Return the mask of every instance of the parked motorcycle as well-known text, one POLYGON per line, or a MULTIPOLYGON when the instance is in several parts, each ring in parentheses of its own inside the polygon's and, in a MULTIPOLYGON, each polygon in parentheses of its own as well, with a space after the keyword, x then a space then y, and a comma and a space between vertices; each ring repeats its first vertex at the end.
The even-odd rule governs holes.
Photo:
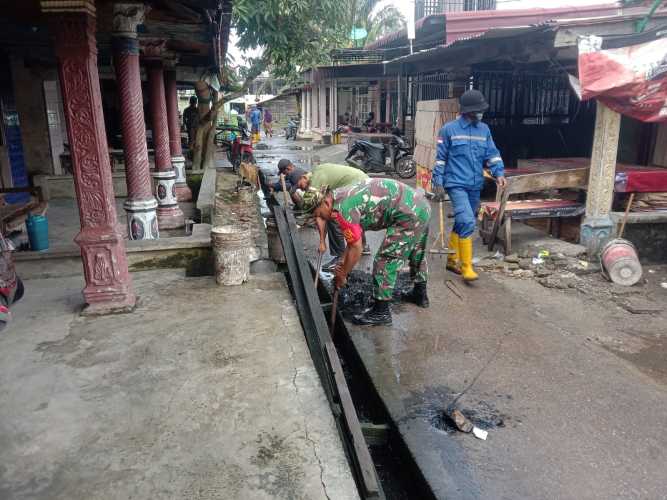
POLYGON ((217 127, 215 140, 217 145, 226 151, 228 159, 232 165, 234 171, 236 171, 242 162, 254 163, 253 149, 251 139, 246 128, 240 124, 238 127, 227 125, 217 127))
POLYGON ((399 177, 407 179, 413 177, 416 173, 416 163, 413 157, 411 149, 404 139, 395 132, 388 145, 380 144, 362 140, 355 141, 345 159, 348 164, 368 173, 396 173, 399 177))
POLYGON ((298 125, 296 121, 290 118, 284 130, 285 130, 285 134, 286 140, 292 139, 296 142, 297 138, 298 125))

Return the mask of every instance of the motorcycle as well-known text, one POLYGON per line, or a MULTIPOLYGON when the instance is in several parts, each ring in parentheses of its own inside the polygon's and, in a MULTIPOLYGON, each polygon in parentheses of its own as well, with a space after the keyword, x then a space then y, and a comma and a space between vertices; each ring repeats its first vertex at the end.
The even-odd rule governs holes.
POLYGON ((400 177, 405 179, 413 177, 416 173, 416 163, 413 157, 411 149, 404 139, 396 133, 394 133, 388 145, 382 144, 372 143, 368 141, 360 140, 354 142, 345 160, 350 165, 367 173, 395 173, 400 177))
POLYGON ((234 171, 238 170, 241 162, 254 163, 252 142, 246 128, 240 125, 238 127, 226 125, 217 127, 216 138, 216 144, 226 151, 228 159, 232 165, 234 171))
POLYGON ((283 130, 285 130, 285 134, 286 140, 292 139, 295 141, 297 140, 297 136, 298 124, 292 119, 290 119, 287 124, 286 128, 283 130))

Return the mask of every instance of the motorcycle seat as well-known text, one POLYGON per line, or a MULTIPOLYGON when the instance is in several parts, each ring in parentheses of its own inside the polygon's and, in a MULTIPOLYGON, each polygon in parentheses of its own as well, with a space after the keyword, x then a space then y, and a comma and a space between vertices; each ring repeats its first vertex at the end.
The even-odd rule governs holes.
POLYGON ((366 141, 359 141, 359 143, 364 145, 364 146, 372 149, 376 149, 381 151, 384 150, 384 145, 381 143, 373 143, 366 141))

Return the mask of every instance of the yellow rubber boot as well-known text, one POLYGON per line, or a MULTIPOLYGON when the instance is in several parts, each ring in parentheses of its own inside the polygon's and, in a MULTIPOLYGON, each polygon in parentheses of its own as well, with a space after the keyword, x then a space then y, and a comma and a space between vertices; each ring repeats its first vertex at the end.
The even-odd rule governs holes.
POLYGON ((450 235, 448 249, 454 252, 448 255, 447 260, 446 269, 451 271, 457 274, 461 274, 460 263, 459 239, 459 235, 453 231, 452 231, 450 235))
POLYGON ((474 271, 472 263, 473 255, 473 246, 472 237, 466 238, 459 238, 459 247, 461 263, 461 273, 464 281, 474 281, 478 279, 478 274, 474 271))

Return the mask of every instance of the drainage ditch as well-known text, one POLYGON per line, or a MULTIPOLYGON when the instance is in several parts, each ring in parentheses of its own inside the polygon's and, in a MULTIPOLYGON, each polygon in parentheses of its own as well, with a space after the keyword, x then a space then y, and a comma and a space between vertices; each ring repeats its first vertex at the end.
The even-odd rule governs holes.
MULTIPOLYGON (((384 495, 387 500, 424 500, 436 498, 433 494, 391 418, 387 409, 379 395, 352 341, 344 321, 339 318, 332 336, 352 398, 384 495)), ((367 306, 367 294, 365 288, 369 282, 367 273, 355 271, 350 275, 346 294, 342 295, 339 300, 340 314, 346 317, 367 306)), ((330 317, 331 298, 329 281, 325 279, 319 284, 317 292, 326 318, 330 317)), ((401 282, 409 283, 409 278, 406 274, 403 281, 399 276, 397 291, 401 288, 401 282)), ((294 293, 289 273, 285 272, 292 293, 294 293)))
MULTIPOLYGON (((314 267, 308 262, 293 213, 278 204, 276 198, 271 198, 268 204, 274 215, 285 256, 287 281, 295 301, 311 356, 330 405, 361 499, 388 499, 395 500, 435 498, 392 420, 352 342, 342 315, 338 311, 335 331, 331 333, 329 324, 331 297, 326 283, 320 281, 316 291, 314 284, 314 267)), ((351 306, 363 307, 363 290, 358 290, 366 280, 359 277, 358 286, 347 287, 354 295, 342 298, 342 309, 350 310, 351 306)))

